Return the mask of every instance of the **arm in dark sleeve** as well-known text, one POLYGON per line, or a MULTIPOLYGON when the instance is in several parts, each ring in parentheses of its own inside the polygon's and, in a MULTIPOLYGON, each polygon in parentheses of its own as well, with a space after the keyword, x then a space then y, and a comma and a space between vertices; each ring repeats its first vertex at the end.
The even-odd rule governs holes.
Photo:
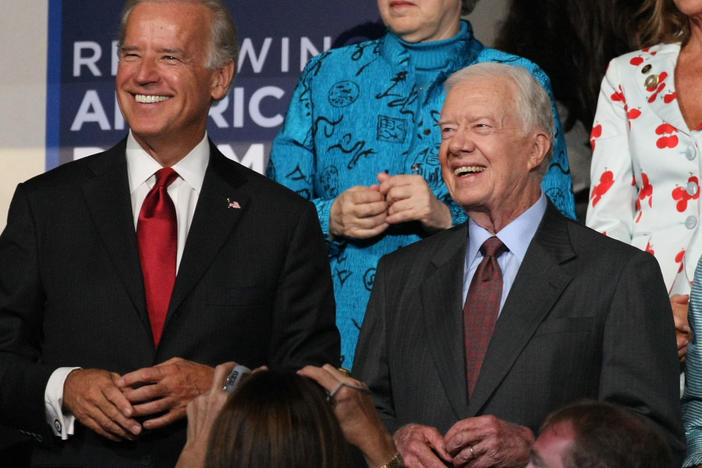
POLYGON ((0 238, 0 383, 0 415, 4 423, 32 431, 42 432, 46 429, 44 405, 44 392, 49 377, 53 369, 41 364, 40 357, 44 295, 39 272, 38 234, 28 197, 23 185, 19 185, 10 206, 7 225, 0 238))
POLYGON ((392 303, 387 294, 387 286, 390 282, 388 278, 388 262, 383 258, 379 263, 373 288, 367 308, 360 334, 353 365, 353 376, 368 384, 373 396, 373 400, 383 422, 392 434, 397 428, 388 363, 388 346, 389 309, 388 304, 392 303))
POLYGON ((288 367, 301 368, 308 364, 319 365, 327 363, 337 366, 340 360, 340 338, 335 323, 335 305, 330 271, 324 242, 313 204, 305 202, 304 207, 297 215, 287 219, 295 219, 296 223, 291 229, 286 257, 275 293, 272 334, 269 363, 288 367))
POLYGON ((669 298, 656 260, 649 253, 639 252, 626 265, 617 285, 609 313, 605 323, 603 342, 602 370, 600 384, 600 398, 628 407, 655 423, 670 444, 678 467, 681 463, 685 448, 685 439, 682 431, 679 392, 679 369, 674 326, 669 298))

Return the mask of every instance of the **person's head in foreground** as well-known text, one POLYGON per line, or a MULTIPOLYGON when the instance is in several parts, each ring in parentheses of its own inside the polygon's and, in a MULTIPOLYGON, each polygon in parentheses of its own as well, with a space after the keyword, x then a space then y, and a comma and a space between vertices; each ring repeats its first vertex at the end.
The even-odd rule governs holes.
POLYGON ((628 410, 610 403, 593 401, 583 401, 569 405, 550 414, 542 426, 539 436, 533 445, 528 468, 668 468, 672 465, 670 449, 662 438, 647 421, 628 410))
POLYGON ((209 468, 256 467, 298 467, 343 468, 349 466, 349 449, 332 407, 327 401, 324 389, 310 379, 298 375, 293 372, 271 370, 253 373, 227 402, 213 426, 205 466, 209 468))

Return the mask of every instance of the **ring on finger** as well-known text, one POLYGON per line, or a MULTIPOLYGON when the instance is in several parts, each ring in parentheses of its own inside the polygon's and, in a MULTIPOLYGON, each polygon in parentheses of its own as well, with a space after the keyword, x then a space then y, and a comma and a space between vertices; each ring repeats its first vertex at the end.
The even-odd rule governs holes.
POLYGON ((330 403, 334 403, 334 397, 339 390, 344 384, 343 382, 339 382, 333 390, 327 394, 327 401, 330 403))
POLYGON ((469 446, 469 450, 471 455, 471 458, 475 458, 476 455, 475 454, 473 446, 469 446))

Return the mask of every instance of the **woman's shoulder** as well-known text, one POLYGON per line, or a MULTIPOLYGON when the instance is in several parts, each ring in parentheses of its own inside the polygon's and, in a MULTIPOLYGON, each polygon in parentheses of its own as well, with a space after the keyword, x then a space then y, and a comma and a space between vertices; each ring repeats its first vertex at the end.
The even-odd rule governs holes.
POLYGON ((637 67, 651 61, 659 61, 677 57, 680 50, 680 43, 661 43, 653 46, 628 52, 612 59, 610 65, 621 66, 633 66, 637 67))
POLYGON ((307 63, 302 74, 302 79, 310 82, 334 80, 341 79, 346 79, 350 76, 354 76, 377 63, 377 58, 381 53, 383 38, 370 40, 350 45, 329 49, 310 59, 307 63))

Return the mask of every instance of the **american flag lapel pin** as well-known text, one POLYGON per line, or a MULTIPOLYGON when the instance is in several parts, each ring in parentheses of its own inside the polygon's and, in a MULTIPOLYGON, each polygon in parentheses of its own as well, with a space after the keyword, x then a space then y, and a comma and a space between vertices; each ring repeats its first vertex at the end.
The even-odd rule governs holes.
POLYGON ((231 198, 227 198, 227 207, 231 209, 241 209, 241 205, 236 201, 233 201, 229 199, 231 198))

